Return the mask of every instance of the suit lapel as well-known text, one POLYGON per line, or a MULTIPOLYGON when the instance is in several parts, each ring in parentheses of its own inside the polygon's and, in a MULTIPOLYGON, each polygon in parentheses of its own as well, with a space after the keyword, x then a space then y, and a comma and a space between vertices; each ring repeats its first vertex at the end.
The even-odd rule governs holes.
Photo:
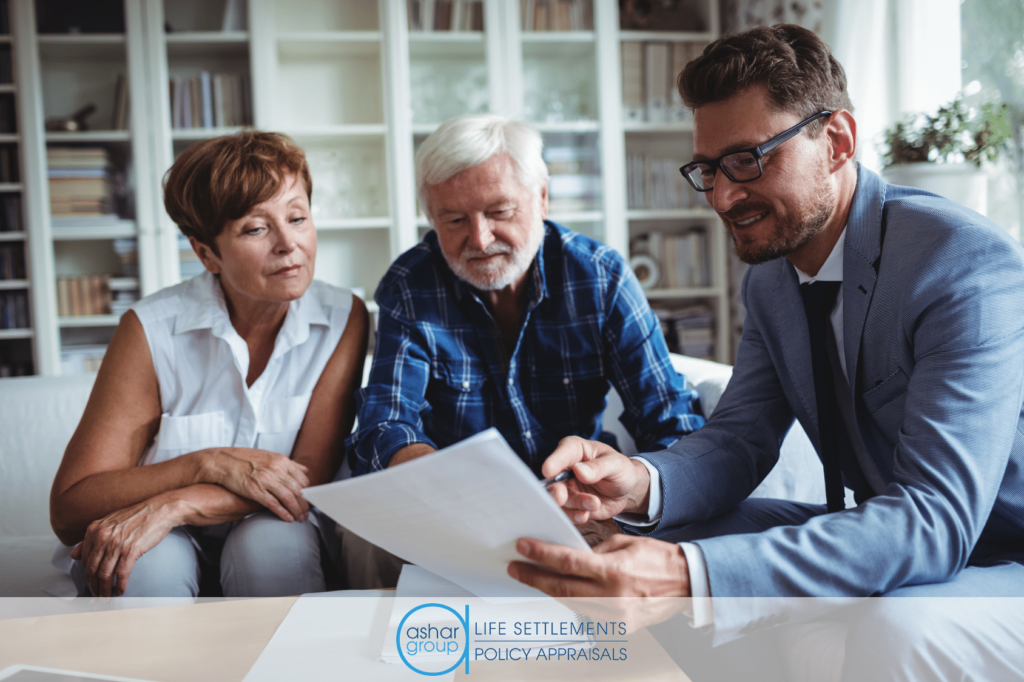
POLYGON ((795 271, 787 259, 781 258, 775 262, 779 270, 775 279, 774 302, 776 333, 780 341, 786 369, 789 374, 796 392, 806 413, 814 423, 817 431, 818 418, 807 320, 799 290, 799 281, 795 271))
POLYGON ((856 395, 861 343, 866 318, 877 279, 876 267, 881 248, 881 224, 886 185, 876 174, 858 166, 858 182, 848 220, 843 265, 843 279, 842 292, 844 304, 843 320, 844 336, 844 351, 851 397, 856 395))

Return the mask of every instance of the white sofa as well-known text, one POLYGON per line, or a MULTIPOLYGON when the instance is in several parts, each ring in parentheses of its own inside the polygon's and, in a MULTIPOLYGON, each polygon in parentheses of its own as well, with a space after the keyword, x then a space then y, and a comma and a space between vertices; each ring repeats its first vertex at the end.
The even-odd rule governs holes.
MULTIPOLYGON (((50 567, 50 556, 57 541, 49 526, 48 500, 50 487, 64 450, 84 410, 95 375, 71 377, 31 377, 0 380, 0 597, 42 597, 49 593, 72 591, 71 580, 50 567)), ((824 503, 824 492, 820 463, 801 428, 797 424, 785 440, 779 464, 754 493, 759 496, 824 503)), ((731 368, 725 365, 674 355, 673 363, 697 389, 703 409, 708 413, 713 410, 729 379, 731 368)), ((628 453, 635 451, 632 440, 617 419, 622 410, 621 400, 612 391, 604 427, 618 435, 621 448, 628 453)))

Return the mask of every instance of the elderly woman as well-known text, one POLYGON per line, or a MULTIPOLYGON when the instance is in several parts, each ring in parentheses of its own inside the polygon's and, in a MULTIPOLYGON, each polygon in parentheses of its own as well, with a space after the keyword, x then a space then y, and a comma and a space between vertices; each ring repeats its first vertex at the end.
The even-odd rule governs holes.
POLYGON ((82 420, 68 446, 51 491, 51 524, 63 545, 73 546, 71 573, 83 595, 197 596, 202 570, 215 571, 225 596, 272 596, 324 591, 319 524, 299 492, 304 487, 331 481, 340 466, 344 441, 354 422, 354 393, 361 379, 368 324, 365 304, 349 292, 313 280, 317 236, 310 216, 311 180, 303 152, 283 135, 249 131, 196 144, 185 151, 170 170, 165 183, 165 205, 208 272, 143 299, 123 317, 106 354, 82 420))

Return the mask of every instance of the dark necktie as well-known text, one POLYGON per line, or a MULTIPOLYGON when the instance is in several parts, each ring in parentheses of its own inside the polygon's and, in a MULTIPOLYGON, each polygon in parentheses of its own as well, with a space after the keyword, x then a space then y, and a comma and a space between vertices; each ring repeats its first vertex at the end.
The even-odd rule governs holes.
POLYGON ((800 290, 808 322, 815 392, 818 411, 818 427, 824 471, 827 506, 829 513, 845 509, 845 493, 838 450, 838 406, 836 398, 835 383, 827 343, 827 327, 831 311, 834 307, 841 282, 827 281, 818 281, 801 285, 800 290))

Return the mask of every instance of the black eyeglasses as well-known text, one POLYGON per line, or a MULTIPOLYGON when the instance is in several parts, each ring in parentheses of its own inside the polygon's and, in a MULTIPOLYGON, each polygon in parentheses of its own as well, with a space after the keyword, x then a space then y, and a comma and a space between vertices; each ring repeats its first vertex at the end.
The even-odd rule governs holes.
POLYGON ((832 115, 833 111, 821 111, 790 128, 757 147, 729 153, 715 160, 699 161, 682 166, 679 170, 693 188, 699 192, 706 192, 713 189, 716 173, 719 168, 733 182, 741 183, 753 181, 762 175, 761 157, 801 132, 803 128, 819 118, 832 115))

